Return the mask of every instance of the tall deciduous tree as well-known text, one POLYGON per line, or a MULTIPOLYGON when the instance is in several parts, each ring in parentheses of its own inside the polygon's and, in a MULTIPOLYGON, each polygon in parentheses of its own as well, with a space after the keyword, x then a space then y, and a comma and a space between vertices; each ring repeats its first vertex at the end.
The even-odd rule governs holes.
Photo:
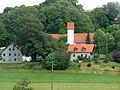
POLYGON ((94 41, 95 39, 96 48, 96 52, 98 52, 98 54, 106 54, 107 52, 107 48, 108 50, 107 46, 107 42, 108 40, 105 33, 100 29, 99 29, 95 32, 94 41))
POLYGON ((8 37, 12 40, 11 41, 19 45, 20 47, 21 45, 22 50, 25 55, 30 56, 28 55, 32 56, 32 60, 36 60, 36 56, 37 54, 43 57, 44 59, 45 57, 50 51, 50 49, 48 49, 49 44, 48 43, 49 39, 48 41, 47 33, 46 35, 42 30, 43 30, 43 26, 39 19, 38 13, 36 9, 37 8, 31 7, 19 6, 21 7, 16 7, 8 13, 6 13, 4 18, 5 18, 6 27, 8 34, 9 32, 11 37, 8 37))
POLYGON ((119 15, 120 17, 120 3, 116 2, 115 3, 113 2, 109 3, 108 4, 103 6, 104 9, 108 18, 110 22, 110 24, 114 24, 115 23, 117 18, 118 18, 119 15))
POLYGON ((4 46, 8 45, 9 40, 8 36, 9 38, 9 34, 6 32, 5 25, 3 19, 3 15, 0 15, 0 45, 1 47, 4 46))
POLYGON ((71 21, 74 22, 75 22, 75 32, 87 32, 89 29, 89 31, 93 31, 93 25, 88 15, 86 15, 82 8, 83 7, 79 7, 78 9, 78 7, 73 5, 69 2, 67 0, 63 1, 62 0, 60 1, 55 1, 57 2, 50 4, 52 5, 45 5, 44 7, 40 8, 38 8, 42 6, 37 7, 39 11, 39 15, 41 16, 40 19, 41 19, 43 24, 45 27, 45 31, 48 33, 64 33, 68 30, 66 30, 66 26, 67 22, 71 21))

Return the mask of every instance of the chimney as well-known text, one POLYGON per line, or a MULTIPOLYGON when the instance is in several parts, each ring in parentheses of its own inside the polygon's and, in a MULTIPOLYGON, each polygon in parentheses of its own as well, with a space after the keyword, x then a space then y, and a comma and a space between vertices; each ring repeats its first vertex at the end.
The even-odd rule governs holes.
POLYGON ((68 22, 67 25, 67 44, 74 44, 74 22, 68 22))

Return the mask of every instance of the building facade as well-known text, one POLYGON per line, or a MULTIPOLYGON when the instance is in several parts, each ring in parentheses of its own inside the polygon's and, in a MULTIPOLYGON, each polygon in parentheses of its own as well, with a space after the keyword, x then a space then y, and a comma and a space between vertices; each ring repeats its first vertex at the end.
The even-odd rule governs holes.
POLYGON ((23 61, 22 54, 20 50, 13 44, 10 44, 10 45, 1 51, 1 56, 0 63, 22 63, 23 61))

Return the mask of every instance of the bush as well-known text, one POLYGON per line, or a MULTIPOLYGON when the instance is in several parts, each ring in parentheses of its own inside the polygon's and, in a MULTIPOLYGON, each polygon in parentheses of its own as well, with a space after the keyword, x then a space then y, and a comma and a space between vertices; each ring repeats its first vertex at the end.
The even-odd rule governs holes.
POLYGON ((63 70, 68 68, 69 60, 69 55, 67 53, 63 52, 55 52, 50 54, 45 58, 44 63, 44 67, 49 70, 50 70, 52 66, 51 67, 52 64, 52 60, 53 62, 53 69, 59 70, 63 70))
POLYGON ((93 60, 95 64, 98 64, 100 59, 99 55, 97 54, 95 54, 93 60))
POLYGON ((115 61, 120 63, 120 51, 113 51, 112 53, 112 57, 113 57, 115 61))
POLYGON ((30 82, 27 78, 23 78, 21 81, 16 84, 13 88, 13 90, 34 90, 32 88, 28 86, 30 83, 30 82))
POLYGON ((107 63, 113 60, 112 56, 109 54, 107 54, 104 60, 105 63, 107 63))

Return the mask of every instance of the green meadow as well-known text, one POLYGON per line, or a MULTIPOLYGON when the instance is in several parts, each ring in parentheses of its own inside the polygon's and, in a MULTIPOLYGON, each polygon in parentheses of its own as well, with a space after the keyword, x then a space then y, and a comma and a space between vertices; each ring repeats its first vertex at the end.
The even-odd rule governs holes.
MULTIPOLYGON (((66 70, 62 71, 54 71, 54 80, 53 78, 54 84, 54 90, 120 90, 120 75, 101 74, 87 73, 79 72, 76 70, 66 70)), ((12 89, 16 83, 22 79, 24 77, 28 77, 31 82, 30 86, 35 90, 50 90, 51 80, 51 71, 44 70, 40 70, 24 69, 1 69, 0 72, 0 90, 12 90, 12 89)))

